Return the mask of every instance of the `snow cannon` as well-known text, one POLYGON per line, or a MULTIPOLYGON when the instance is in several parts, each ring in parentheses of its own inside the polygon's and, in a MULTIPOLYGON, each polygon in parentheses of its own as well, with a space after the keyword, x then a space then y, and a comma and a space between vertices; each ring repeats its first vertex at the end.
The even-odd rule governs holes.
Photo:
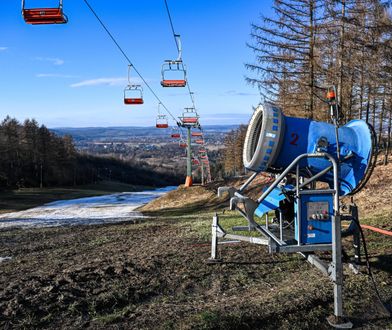
MULTIPOLYGON (((338 176, 340 195, 354 194, 363 187, 370 176, 374 161, 372 155, 377 141, 372 127, 362 120, 354 120, 337 129, 331 124, 302 118, 288 117, 283 114, 280 108, 272 104, 266 103, 257 107, 250 121, 245 140, 243 154, 243 162, 246 169, 257 172, 281 173, 287 167, 299 156, 303 154, 328 153, 340 164, 338 176)), ((300 175, 304 177, 311 177, 318 173, 320 174, 319 181, 328 183, 331 188, 333 184, 333 176, 331 164, 327 159, 319 158, 305 158, 299 162, 300 175)))

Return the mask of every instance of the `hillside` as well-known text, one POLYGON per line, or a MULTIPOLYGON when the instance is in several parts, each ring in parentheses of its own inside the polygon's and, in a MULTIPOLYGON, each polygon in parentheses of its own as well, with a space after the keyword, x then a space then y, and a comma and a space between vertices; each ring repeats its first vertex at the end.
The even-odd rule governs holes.
MULTIPOLYGON (((123 223, 108 225, 0 231, 0 256, 4 258, 0 268, 0 328, 134 329, 330 329, 325 320, 333 311, 332 285, 329 280, 297 254, 269 254, 266 248, 245 243, 220 245, 220 254, 224 263, 212 266, 206 263, 210 253, 211 220, 214 212, 226 206, 225 199, 217 199, 215 192, 220 183, 204 187, 196 186, 186 190, 182 187, 141 208, 151 217, 139 224, 123 223)), ((356 329, 391 329, 392 321, 381 308, 363 265, 356 276, 345 267, 345 309, 356 329)), ((361 222, 391 229, 390 195, 384 192, 391 182, 391 166, 377 166, 367 188, 355 198, 363 211, 361 222), (367 209, 369 201, 374 205, 367 209)), ((392 244, 390 238, 370 231, 365 231, 373 271, 382 299, 390 304, 392 297, 392 244)), ((233 211, 222 214, 222 224, 226 229, 241 219, 233 211)), ((264 178, 250 189, 255 194, 268 179, 264 178)), ((343 243, 348 254, 352 256, 349 241, 343 243)), ((240 178, 228 183, 238 186, 245 178, 240 178)))

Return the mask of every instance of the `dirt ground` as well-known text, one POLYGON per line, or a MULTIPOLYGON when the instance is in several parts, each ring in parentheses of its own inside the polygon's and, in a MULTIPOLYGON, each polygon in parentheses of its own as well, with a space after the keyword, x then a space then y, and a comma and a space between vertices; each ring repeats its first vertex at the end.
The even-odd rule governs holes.
MULTIPOLYGON (((207 188, 195 187, 191 198, 181 188, 147 206, 152 216, 139 224, 124 223, 108 225, 0 231, 0 257, 12 257, 0 263, 0 329, 73 329, 77 328, 104 329, 329 329, 325 320, 333 311, 333 294, 331 281, 297 255, 270 255, 264 247, 242 243, 222 246, 220 251, 224 263, 209 266, 206 262, 210 254, 210 231, 213 204, 221 205, 222 201, 213 198, 215 186, 207 188), (159 217, 152 213, 160 209, 159 217)), ((392 320, 381 308, 367 275, 365 266, 361 266, 360 273, 355 275, 345 265, 345 310, 357 329, 392 329, 392 320)), ((366 230, 371 265, 383 301, 392 304, 392 239, 366 230)), ((385 228, 390 226, 391 204, 380 216, 365 215, 362 221, 385 228)), ((350 241, 345 241, 345 250, 352 257, 350 241)))

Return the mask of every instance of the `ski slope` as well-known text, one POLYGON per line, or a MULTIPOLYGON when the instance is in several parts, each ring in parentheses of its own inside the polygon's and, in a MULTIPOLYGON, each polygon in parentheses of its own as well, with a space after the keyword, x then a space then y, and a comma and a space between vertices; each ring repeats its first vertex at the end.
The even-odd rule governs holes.
POLYGON ((139 212, 134 210, 140 206, 143 205, 176 188, 177 187, 167 187, 149 191, 116 193, 109 195, 68 200, 62 200, 50 203, 37 207, 22 211, 3 214, 0 215, 0 229, 11 228, 23 228, 46 227, 80 225, 89 225, 120 222, 145 217, 139 212))

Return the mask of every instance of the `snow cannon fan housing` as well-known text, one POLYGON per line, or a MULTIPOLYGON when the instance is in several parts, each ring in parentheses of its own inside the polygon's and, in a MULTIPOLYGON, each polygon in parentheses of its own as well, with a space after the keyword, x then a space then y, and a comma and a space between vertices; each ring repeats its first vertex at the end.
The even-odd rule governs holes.
MULTIPOLYGON (((328 153, 338 160, 335 130, 335 126, 331 124, 302 118, 285 117, 280 108, 272 104, 266 103, 257 107, 249 123, 244 145, 243 160, 245 168, 252 171, 281 172, 297 157, 302 154, 312 154, 318 152, 328 153)), ((339 175, 340 195, 354 194, 365 184, 371 173, 373 158, 373 148, 375 144, 375 138, 372 128, 365 122, 361 120, 353 120, 338 129, 340 153, 340 171, 339 175)), ((301 176, 309 177, 319 173, 331 165, 327 159, 315 158, 305 158, 299 163, 301 176)), ((333 186, 333 175, 332 170, 321 176, 318 180, 333 186)))

